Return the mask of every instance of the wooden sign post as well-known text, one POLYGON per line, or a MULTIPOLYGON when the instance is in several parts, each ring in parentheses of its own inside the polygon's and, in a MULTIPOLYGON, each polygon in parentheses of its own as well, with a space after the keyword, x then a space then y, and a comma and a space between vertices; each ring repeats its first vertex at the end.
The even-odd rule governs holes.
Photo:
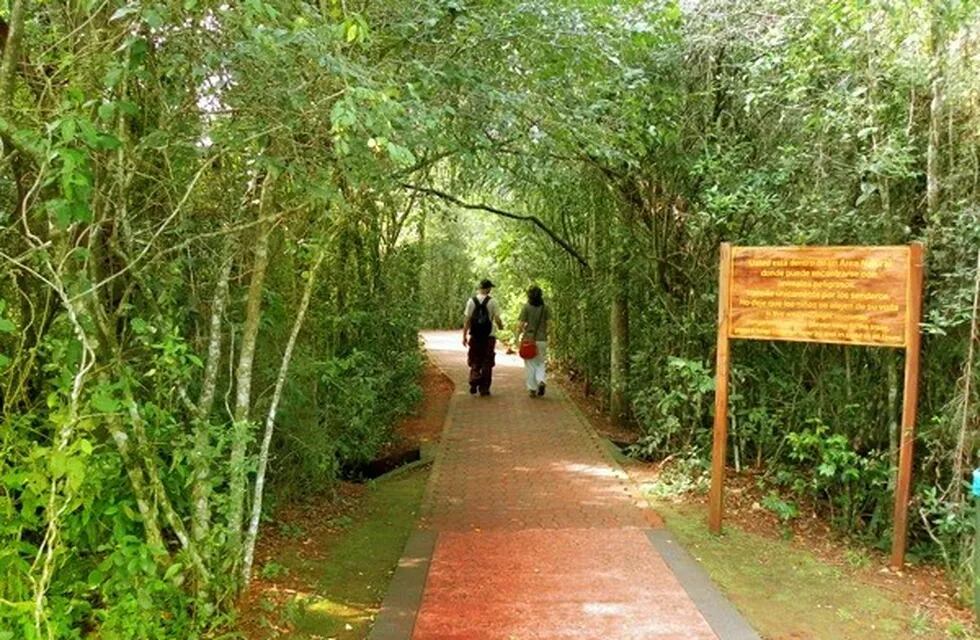
POLYGON ((894 530, 891 565, 899 569, 904 563, 906 543, 919 372, 921 303, 923 279, 923 250, 921 244, 884 247, 738 247, 723 242, 720 253, 719 296, 714 430, 712 454, 712 480, 709 498, 709 529, 716 534, 721 532, 728 423, 729 339, 799 341, 901 348, 906 350, 901 444, 894 510, 894 530))

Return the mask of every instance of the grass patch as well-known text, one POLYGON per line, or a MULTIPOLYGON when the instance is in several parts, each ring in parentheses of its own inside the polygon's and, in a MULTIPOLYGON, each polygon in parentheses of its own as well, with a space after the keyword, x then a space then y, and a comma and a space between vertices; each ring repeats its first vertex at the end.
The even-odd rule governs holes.
MULTIPOLYGON (((715 537, 706 528, 706 511, 703 506, 657 502, 656 507, 680 543, 700 561, 715 582, 764 638, 776 640, 860 639, 865 640, 893 640, 897 638, 932 640, 975 637, 963 634, 963 629, 937 628, 926 615, 913 610, 884 588, 863 581, 847 567, 838 567, 787 541, 767 538, 729 526, 723 536, 715 537)), ((865 558, 854 558, 854 565, 865 565, 865 558)))
POLYGON ((295 595, 278 605, 268 618, 262 638, 324 639, 349 640, 361 639, 367 636, 385 594, 393 572, 415 525, 428 474, 428 468, 419 468, 388 478, 383 478, 370 484, 368 491, 353 513, 334 519, 323 532, 306 541, 285 548, 267 563, 277 575, 287 575, 294 584, 306 585, 306 589, 294 589, 295 595))

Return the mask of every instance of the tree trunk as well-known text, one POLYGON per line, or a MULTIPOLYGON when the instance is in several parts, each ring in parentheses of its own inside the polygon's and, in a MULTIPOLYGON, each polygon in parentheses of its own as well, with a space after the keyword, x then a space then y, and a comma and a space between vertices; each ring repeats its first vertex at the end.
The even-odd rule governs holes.
POLYGON ((135 399, 128 389, 124 401, 128 408, 136 443, 134 464, 145 467, 145 476, 155 503, 167 524, 180 543, 197 573, 198 583, 204 585, 209 582, 210 576, 196 547, 188 534, 183 521, 173 506, 162 480, 155 454, 151 449, 144 422, 135 399))
MULTIPOLYGON (((253 366, 261 313, 262 294, 266 270, 268 265, 268 249, 272 226, 271 220, 258 227, 246 311, 246 316, 242 334, 241 349, 236 374, 236 394, 233 418, 233 429, 230 460, 229 511, 229 549, 235 559, 241 559, 242 530, 246 484, 245 458, 251 429, 249 419, 253 366)), ((265 177, 261 191, 258 216, 262 217, 269 179, 265 177)))
POLYGON ((315 288, 317 273, 325 256, 325 251, 320 249, 307 281, 302 299, 282 358, 272 399, 267 415, 263 440, 260 451, 253 495, 252 512, 246 537, 242 573, 243 584, 247 586, 250 580, 262 508, 263 493, 272 438, 274 432, 276 415, 296 342, 301 329, 315 288))
POLYGON ((192 538, 203 552, 206 547, 203 543, 210 529, 210 485, 211 481, 210 452, 211 447, 209 418, 213 407, 221 359, 222 329, 222 322, 229 292, 229 282, 233 261, 231 255, 231 236, 229 236, 224 251, 224 262, 219 273, 210 321, 207 357, 202 383, 202 391, 198 404, 194 427, 194 447, 192 462, 194 466, 194 478, 192 488, 193 513, 191 531, 192 538))
POLYGON ((611 352, 610 365, 610 415, 617 424, 624 424, 629 416, 629 401, 628 397, 629 375, 629 280, 628 269, 624 265, 625 261, 619 260, 613 268, 611 285, 613 290, 610 317, 611 352))
POLYGON ((23 0, 14 0, 11 7, 8 23, 8 34, 3 49, 2 63, 0 61, 0 113, 6 115, 12 105, 17 66, 20 56, 20 45, 23 34, 25 16, 27 3, 23 0))
POLYGON ((931 93, 927 156, 927 224, 935 224, 939 208, 941 191, 939 153, 944 97, 944 68, 945 28, 943 24, 946 9, 945 2, 936 2, 933 6, 931 33, 931 93))
POLYGON ((108 429, 122 460, 123 466, 130 481, 130 485, 141 517, 147 543, 155 553, 168 554, 159 525, 157 504, 151 497, 143 470, 135 460, 130 446, 129 437, 120 423, 118 416, 110 416, 107 421, 108 429))
POLYGON ((43 150, 40 146, 22 139, 14 139, 18 129, 9 118, 12 107, 16 84, 17 68, 21 58, 21 42, 23 35, 27 1, 23 0, 12 0, 10 8, 7 36, 0 61, 0 134, 10 146, 22 152, 36 164, 41 164, 45 159, 43 150))
MULTIPOLYGON (((886 371, 887 394, 886 398, 887 405, 885 414, 887 419, 887 430, 889 438, 889 457, 892 469, 898 469, 900 436, 899 383, 897 350, 889 349, 885 351, 884 363, 886 371)), ((893 486, 896 476, 893 472, 890 482, 893 486)))

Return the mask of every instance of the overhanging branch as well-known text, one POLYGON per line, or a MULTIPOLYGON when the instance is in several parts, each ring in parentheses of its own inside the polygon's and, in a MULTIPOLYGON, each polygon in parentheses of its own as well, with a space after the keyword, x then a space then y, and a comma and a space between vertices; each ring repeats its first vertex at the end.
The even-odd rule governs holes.
POLYGON ((507 218, 531 223, 544 232, 551 240, 557 244, 567 253, 573 257, 584 267, 588 269, 590 265, 581 254, 564 239, 554 232, 535 216, 514 213, 481 203, 468 203, 450 194, 436 189, 408 184, 401 184, 403 188, 428 195, 437 197, 465 209, 486 211, 507 218))

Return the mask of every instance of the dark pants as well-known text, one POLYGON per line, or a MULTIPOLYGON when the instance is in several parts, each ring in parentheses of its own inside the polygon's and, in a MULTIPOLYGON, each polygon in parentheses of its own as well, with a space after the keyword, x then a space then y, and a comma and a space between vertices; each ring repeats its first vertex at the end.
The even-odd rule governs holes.
POLYGON ((469 382, 472 386, 476 386, 482 394, 489 392, 492 381, 492 370, 495 364, 495 337, 476 339, 470 337, 467 363, 470 368, 469 382))

